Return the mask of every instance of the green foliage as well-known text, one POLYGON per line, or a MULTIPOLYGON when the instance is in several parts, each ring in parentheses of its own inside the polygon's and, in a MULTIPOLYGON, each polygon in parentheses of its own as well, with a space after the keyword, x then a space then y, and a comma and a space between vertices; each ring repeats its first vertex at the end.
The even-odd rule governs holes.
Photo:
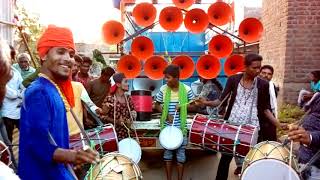
MULTIPOLYGON (((29 12, 21 5, 17 5, 16 14, 18 16, 19 20, 19 24, 21 25, 23 34, 25 37, 27 41, 27 43, 30 49, 31 49, 32 55, 35 59, 39 59, 37 52, 36 45, 37 45, 37 41, 43 32, 44 31, 44 27, 39 23, 39 15, 36 15, 29 12)), ((15 41, 19 43, 20 45, 24 44, 21 34, 18 28, 17 28, 15 32, 15 41)))
POLYGON ((106 64, 106 63, 104 58, 102 54, 98 49, 94 49, 93 52, 93 59, 97 62, 98 62, 102 63, 105 68, 106 64))
MULTIPOLYGON (((296 122, 302 119, 302 118, 305 113, 302 109, 297 106, 289 104, 285 104, 280 107, 280 112, 279 110, 278 118, 281 123, 291 124, 296 122)), ((287 134, 287 130, 280 130, 279 128, 278 133, 278 137, 282 136, 287 134)))

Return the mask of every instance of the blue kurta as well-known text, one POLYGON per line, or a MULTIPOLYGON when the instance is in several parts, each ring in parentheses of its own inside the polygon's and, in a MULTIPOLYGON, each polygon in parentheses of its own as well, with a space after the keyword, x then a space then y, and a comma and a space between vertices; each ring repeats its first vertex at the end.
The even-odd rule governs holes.
POLYGON ((21 179, 26 180, 54 180, 74 179, 73 177, 64 164, 53 162, 53 154, 57 147, 67 149, 69 148, 69 138, 66 114, 64 103, 55 86, 48 80, 40 76, 38 79, 34 81, 26 91, 23 106, 21 109, 20 130, 19 159, 19 164, 18 173, 21 179), (49 140, 48 132, 50 132, 58 146, 53 145, 49 140))

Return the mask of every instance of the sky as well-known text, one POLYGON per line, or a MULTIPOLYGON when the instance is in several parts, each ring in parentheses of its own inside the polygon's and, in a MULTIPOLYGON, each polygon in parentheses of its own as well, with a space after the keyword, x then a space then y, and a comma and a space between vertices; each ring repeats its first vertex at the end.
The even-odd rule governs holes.
MULTIPOLYGON (((101 28, 104 22, 111 20, 120 20, 120 10, 113 8, 112 0, 20 0, 21 3, 29 12, 40 15, 40 23, 44 25, 53 24, 60 26, 69 27, 73 32, 75 41, 77 42, 94 43, 101 42, 101 28)), ((240 1, 248 7, 261 7, 262 0, 235 0, 240 1)), ((215 2, 215 0, 201 0, 205 3, 210 3, 215 2)), ((136 0, 137 3, 142 2, 147 2, 151 0, 136 0)), ((159 0, 159 2, 171 2, 171 0, 159 0)), ((228 3, 228 0, 224 1, 228 3)))

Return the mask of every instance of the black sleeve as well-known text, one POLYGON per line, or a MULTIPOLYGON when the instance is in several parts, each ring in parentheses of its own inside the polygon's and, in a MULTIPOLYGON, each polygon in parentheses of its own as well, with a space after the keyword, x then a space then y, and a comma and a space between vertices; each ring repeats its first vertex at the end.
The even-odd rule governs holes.
POLYGON ((232 91, 234 82, 234 78, 232 76, 228 78, 227 81, 226 85, 219 99, 221 101, 223 101, 227 95, 228 96, 229 96, 231 91, 232 91))
POLYGON ((268 83, 262 83, 261 96, 260 95, 261 101, 261 110, 263 110, 263 111, 267 109, 271 110, 270 100, 269 85, 268 83))

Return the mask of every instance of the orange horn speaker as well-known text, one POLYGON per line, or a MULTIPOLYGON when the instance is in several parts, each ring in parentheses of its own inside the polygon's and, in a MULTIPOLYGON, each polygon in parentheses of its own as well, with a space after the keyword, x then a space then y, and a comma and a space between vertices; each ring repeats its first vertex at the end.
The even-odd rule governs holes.
POLYGON ((151 79, 155 80, 159 80, 163 78, 164 76, 163 72, 166 67, 167 67, 168 63, 163 57, 159 56, 153 56, 149 58, 148 58, 145 63, 144 66, 144 71, 147 76, 151 79))
POLYGON ((152 40, 147 37, 143 36, 138 36, 140 37, 137 37, 132 41, 131 48, 132 55, 140 59, 145 60, 153 55, 154 51, 154 46, 152 40))
POLYGON ((222 2, 215 2, 217 3, 213 3, 208 9, 208 13, 209 21, 213 24, 217 26, 221 26, 226 24, 229 23, 230 19, 232 15, 232 10, 230 6, 226 3, 222 2))
POLYGON ((210 40, 208 50, 209 48, 209 52, 216 56, 216 57, 221 58, 229 56, 232 53, 233 49, 233 43, 230 38, 224 35, 218 35, 216 36, 215 36, 210 40))
POLYGON ((178 56, 173 59, 172 64, 178 65, 180 68, 180 79, 186 79, 192 76, 194 72, 195 66, 193 61, 191 57, 184 55, 180 55, 182 56, 178 56))
POLYGON ((172 0, 172 1, 175 5, 177 7, 181 9, 185 9, 189 8, 193 3, 194 5, 195 0, 172 0))
POLYGON ((186 29, 192 33, 200 33, 204 31, 207 27, 209 23, 207 14, 201 9, 196 8, 191 10, 186 13, 184 21, 184 26, 185 24, 186 29))
POLYGON ((117 71, 125 74, 126 78, 131 79, 135 78, 136 77, 140 74, 141 68, 141 64, 139 60, 134 56, 130 55, 125 55, 121 57, 117 64, 117 71))
POLYGON ((103 24, 102 31, 104 41, 108 44, 116 44, 120 42, 124 37, 125 33, 125 30, 122 24, 119 22, 112 20, 111 21, 107 21, 107 22, 103 24))
POLYGON ((180 9, 176 7, 169 6, 169 7, 164 8, 160 13, 159 20, 160 26, 164 29, 168 31, 176 31, 181 25, 183 21, 183 17, 182 13, 180 9))
POLYGON ((239 28, 239 34, 240 38, 241 38, 245 41, 249 43, 255 42, 259 40, 261 38, 263 31, 263 26, 261 22, 258 19, 254 18, 246 18, 240 23, 239 28))
POLYGON ((144 27, 149 26, 155 21, 157 12, 156 8, 150 3, 141 3, 137 5, 136 5, 133 10, 133 16, 135 20, 136 24, 137 24, 144 27))
POLYGON ((242 72, 244 69, 244 57, 240 55, 233 55, 229 57, 228 57, 226 61, 225 62, 224 67, 224 71, 227 76, 230 76, 235 74, 239 72, 242 72))
POLYGON ((199 76, 205 79, 209 79, 216 78, 220 72, 221 68, 220 62, 219 59, 212 55, 204 55, 200 57, 197 63, 196 68, 199 76))

